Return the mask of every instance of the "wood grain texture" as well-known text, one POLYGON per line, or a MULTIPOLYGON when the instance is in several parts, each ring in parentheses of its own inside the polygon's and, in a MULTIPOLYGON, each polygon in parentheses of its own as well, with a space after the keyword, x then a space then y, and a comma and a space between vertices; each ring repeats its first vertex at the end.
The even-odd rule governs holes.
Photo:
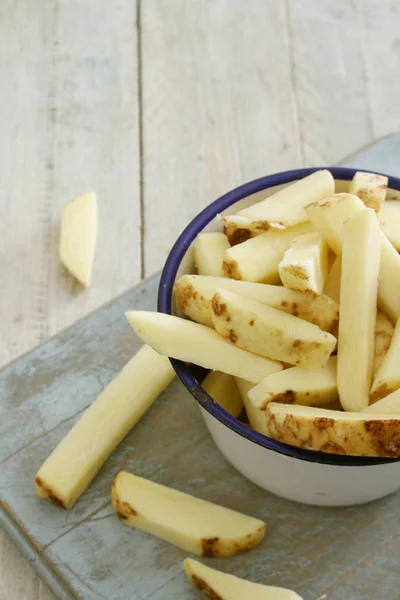
MULTIPOLYGON (((2 275, 0 301, 0 365, 7 362, 129 287, 139 279, 141 262, 138 134, 136 0, 108 2, 104 0, 57 0, 39 5, 28 0, 3 0, 0 7, 0 155, 2 167, 0 176, 1 238, 0 269, 2 275), (59 223, 62 207, 75 196, 91 189, 98 191, 100 227, 92 287, 84 292, 65 271, 58 261, 59 223)), ((0 542, 0 600, 47 600, 51 595, 1 533, 0 542)))
POLYGON ((191 219, 212 200, 242 182, 275 171, 298 166, 300 162, 295 106, 292 85, 286 16, 282 0, 272 2, 232 0, 177 2, 173 0, 145 0, 141 10, 143 106, 143 145, 145 228, 144 242, 146 275, 160 268, 174 240, 191 219))

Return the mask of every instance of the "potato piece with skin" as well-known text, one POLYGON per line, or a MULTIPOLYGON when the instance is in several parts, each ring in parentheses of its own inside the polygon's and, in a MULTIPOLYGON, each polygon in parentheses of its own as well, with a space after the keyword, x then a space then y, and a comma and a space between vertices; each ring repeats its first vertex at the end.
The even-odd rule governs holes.
POLYGON ((213 327, 211 302, 214 295, 219 288, 234 292, 245 297, 256 300, 271 307, 293 315, 312 323, 324 330, 331 331, 338 322, 339 310, 338 304, 325 295, 317 295, 312 292, 302 292, 295 290, 290 290, 281 286, 239 281, 227 278, 205 277, 194 275, 184 275, 177 280, 174 287, 175 297, 181 311, 187 316, 197 322, 213 327))
POLYGON ((369 414, 365 412, 343 412, 312 407, 274 403, 270 402, 266 407, 266 426, 269 437, 290 445, 308 450, 319 451, 331 454, 393 458, 400 457, 400 415, 382 414, 369 414))
POLYGON ((396 390, 400 387, 400 318, 395 327, 389 348, 375 376, 371 390, 371 399, 376 400, 384 397, 396 390))
POLYGON ((318 294, 322 293, 324 284, 328 273, 328 247, 326 241, 320 233, 316 232, 302 235, 293 240, 290 247, 286 250, 278 268, 281 281, 286 288, 304 291, 310 291, 318 294))
POLYGON ((257 383, 264 377, 282 369, 281 363, 248 352, 223 339, 217 332, 205 326, 167 314, 147 311, 128 311, 126 315, 128 322, 136 333, 143 341, 151 346, 160 354, 195 364, 208 369, 221 371, 257 383))
POLYGON ((375 346, 373 370, 373 376, 375 377, 389 349, 393 335, 394 330, 393 326, 385 314, 380 311, 377 312, 375 331, 375 346))
POLYGON ((267 586, 251 582, 223 572, 212 569, 195 560, 187 558, 184 562, 184 569, 186 574, 189 579, 197 589, 205 594, 210 600, 302 600, 300 596, 291 590, 273 586, 267 586))
MULTIPOLYGON (((248 229, 244 229, 234 224, 230 223, 224 225, 224 234, 228 237, 229 243, 233 246, 244 242, 251 238, 256 236, 256 233, 252 232, 248 229)), ((221 217, 223 221, 223 217, 221 216, 221 217)))
POLYGON ((334 180, 330 172, 326 170, 320 170, 290 184, 264 200, 239 211, 236 216, 246 219, 251 223, 248 226, 261 232, 271 227, 281 227, 288 228, 306 222, 308 218, 303 208, 311 203, 321 199, 334 193, 334 180))
POLYGON ((336 340, 331 334, 324 332, 316 326, 298 318, 255 301, 248 299, 226 290, 219 289, 213 299, 212 304, 214 325, 217 332, 238 346, 256 354, 312 369, 325 364, 336 345, 336 340))
POLYGON ((121 371, 105 388, 95 401, 90 405, 65 437, 47 459, 39 470, 36 477, 36 490, 39 497, 47 499, 64 508, 71 508, 78 498, 84 491, 107 459, 127 434, 174 378, 175 373, 168 359, 158 354, 148 346, 144 346, 124 367, 121 371))
POLYGON ((121 472, 115 477, 112 487, 112 504, 117 515, 125 525, 139 529, 170 543, 186 551, 202 556, 230 556, 249 550, 260 543, 264 536, 266 527, 265 523, 257 519, 134 475, 126 472, 121 472))
MULTIPOLYGON (((341 255, 343 239, 343 225, 346 220, 356 213, 367 209, 363 203, 358 197, 351 194, 343 193, 327 198, 320 202, 309 205, 305 210, 318 231, 320 231, 336 254, 341 255)), ((400 315, 400 289, 397 283, 400 279, 400 256, 383 233, 381 231, 381 252, 380 275, 378 294, 378 301, 379 307, 394 324, 400 315)))
POLYGON ((372 208, 377 213, 379 213, 385 200, 388 183, 388 177, 371 173, 361 172, 356 172, 349 187, 349 193, 358 196, 368 208, 372 208))
POLYGON ((334 261, 329 272, 327 279, 324 286, 323 293, 329 297, 338 304, 340 303, 340 295, 341 273, 341 257, 337 256, 334 261))
POLYGON ((223 408, 233 416, 237 418, 242 412, 244 407, 240 394, 233 376, 217 371, 210 371, 201 384, 204 390, 223 408))
POLYGON ((371 404, 362 411, 363 413, 374 414, 387 414, 400 415, 400 389, 396 390, 387 396, 371 404))
POLYGON ((91 280, 97 236, 98 223, 97 210, 97 200, 95 192, 90 192, 76 198, 64 207, 61 222, 60 245, 59 252, 61 261, 69 272, 85 287, 89 287, 91 280))
POLYGON ((337 371, 337 357, 330 357, 326 364, 314 370, 308 370, 301 367, 293 367, 267 377, 249 391, 248 396, 253 406, 260 411, 264 411, 268 402, 277 402, 289 404, 298 404, 310 406, 323 406, 332 403, 338 399, 338 394, 336 377, 337 371))
POLYGON ((389 200, 384 203, 379 214, 379 219, 381 228, 384 233, 396 250, 400 253, 400 200, 389 200))
POLYGON ((194 261, 199 275, 210 276, 223 276, 222 265, 225 256, 225 252, 230 246, 229 240, 225 234, 216 232, 210 232, 208 233, 199 233, 196 238, 194 244, 194 261))
POLYGON ((308 233, 315 230, 311 223, 306 222, 286 230, 271 229, 262 234, 248 240, 229 249, 225 253, 225 258, 223 264, 223 271, 225 276, 233 279, 264 283, 275 283, 279 282, 278 268, 279 263, 282 258, 285 251, 290 245, 292 241, 295 237, 304 233, 308 233))
POLYGON ((381 242, 379 227, 375 212, 371 209, 366 209, 348 219, 344 225, 344 236, 342 254, 341 296, 339 326, 337 377, 340 400, 344 410, 358 412, 369 405, 369 395, 372 379, 374 358, 376 313, 381 242))

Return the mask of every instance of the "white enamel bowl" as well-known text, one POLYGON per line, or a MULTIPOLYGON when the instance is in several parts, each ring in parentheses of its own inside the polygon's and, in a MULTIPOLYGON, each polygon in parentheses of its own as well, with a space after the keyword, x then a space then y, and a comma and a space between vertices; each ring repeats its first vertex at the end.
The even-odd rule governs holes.
MULTIPOLYGON (((207 427, 216 445, 231 464, 248 479, 270 492, 288 499, 308 504, 324 506, 341 506, 361 504, 384 497, 400 488, 400 459, 385 459, 341 456, 308 451, 283 444, 256 432, 229 414, 210 398, 197 381, 191 369, 181 362, 173 359, 173 365, 180 379, 198 402, 207 427)), ((163 271, 159 288, 158 307, 161 312, 176 314, 172 297, 173 284, 176 278, 186 273, 194 273, 192 242, 200 231, 218 231, 222 227, 216 217, 219 213, 232 214, 244 207, 273 193, 282 186, 311 173, 317 169, 301 169, 268 176, 245 184, 223 196, 211 204, 194 219, 179 237, 168 258, 163 271)), ((355 169, 329 168, 335 178, 337 191, 346 191, 355 169)), ((395 196, 400 192, 400 179, 389 177, 390 193, 395 196)))

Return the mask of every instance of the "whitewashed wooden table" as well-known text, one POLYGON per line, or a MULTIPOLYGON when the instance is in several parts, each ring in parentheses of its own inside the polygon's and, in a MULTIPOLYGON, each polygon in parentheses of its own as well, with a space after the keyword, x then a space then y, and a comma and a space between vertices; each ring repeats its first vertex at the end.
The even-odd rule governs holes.
MULTIPOLYGON (((5 364, 160 268, 174 239, 191 218, 210 201, 241 182, 272 172, 300 166, 333 164, 377 138, 400 129, 400 6, 397 0, 157 0, 55 0, 46 3, 29 0, 1 0, 0 7, 0 363, 5 364), (100 233, 92 288, 83 293, 58 263, 59 218, 65 202, 91 188, 98 192, 100 208, 100 233)), ((52 596, 2 533, 0 537, 0 600, 49 600, 52 596)))

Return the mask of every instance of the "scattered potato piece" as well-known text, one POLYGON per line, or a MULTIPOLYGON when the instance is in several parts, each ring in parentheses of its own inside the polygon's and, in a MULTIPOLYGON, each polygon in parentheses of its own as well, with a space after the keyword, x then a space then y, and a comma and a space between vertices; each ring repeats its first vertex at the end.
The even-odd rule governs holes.
POLYGON ((375 212, 371 209, 366 209, 354 215, 345 222, 342 256, 341 295, 339 326, 337 378, 340 400, 344 410, 357 412, 368 406, 374 359, 376 313, 381 245, 381 234, 375 212))
POLYGON ((210 371, 202 383, 203 389, 223 408, 233 416, 237 418, 242 412, 244 407, 242 399, 233 376, 217 371, 210 371))
POLYGON ((304 233, 308 233, 315 230, 311 223, 306 222, 286 230, 271 229, 262 234, 248 240, 229 249, 225 253, 225 259, 223 263, 223 267, 224 275, 233 279, 264 283, 275 283, 279 282, 278 268, 279 263, 282 258, 285 251, 290 245, 292 241, 295 237, 304 233))
POLYGON ((265 523, 259 520, 168 487, 153 482, 126 472, 121 472, 115 477, 112 487, 112 504, 117 515, 126 525, 137 528, 192 553, 202 556, 230 556, 249 550, 260 543, 264 536, 266 527, 265 523))
POLYGON ((388 395, 400 387, 400 320, 399 318, 394 330, 391 343, 387 352, 376 374, 371 390, 371 399, 376 400, 388 395))
POLYGON ((245 208, 237 213, 237 216, 246 219, 252 223, 249 228, 254 228, 260 231, 266 230, 270 227, 292 227, 300 223, 306 222, 308 218, 303 208, 311 203, 319 200, 334 193, 334 180, 331 174, 328 170, 319 170, 304 178, 294 182, 262 201, 245 208))
POLYGON ((377 214, 381 209, 385 200, 385 199, 388 182, 388 177, 371 173, 361 172, 356 172, 349 187, 349 193, 358 196, 368 208, 372 208, 377 214))
POLYGON ((400 388, 387 396, 383 399, 379 400, 365 408, 362 412, 372 414, 392 414, 400 416, 400 388))
POLYGON ((291 590, 273 586, 267 586, 250 582, 208 567, 197 561, 187 558, 184 562, 184 569, 187 576, 194 586, 202 592, 211 600, 302 600, 300 596, 291 590))
POLYGON ((84 491, 101 467, 117 446, 148 409, 174 377, 175 373, 168 359, 158 354, 148 346, 144 346, 125 366, 88 408, 69 432, 43 464, 36 476, 36 489, 38 497, 45 498, 66 509, 70 508, 84 491))
POLYGON ((400 457, 400 415, 357 413, 336 411, 312 407, 274 403, 268 403, 266 407, 266 419, 268 435, 274 439, 300 448, 334 454, 391 458, 400 457))
POLYGON ((316 326, 293 316, 226 290, 219 289, 212 300, 213 318, 214 325, 217 332, 241 348, 248 350, 257 354, 292 364, 297 364, 311 369, 325 364, 336 345, 336 339, 330 334, 321 330, 316 326))
POLYGON ((385 314, 380 311, 377 312, 375 331, 375 348, 373 370, 373 376, 375 377, 389 349, 391 342, 394 330, 393 326, 385 314))
POLYGON ((95 192, 91 192, 76 198, 64 207, 62 217, 61 224, 60 245, 59 252, 61 261, 71 274, 85 287, 89 287, 91 280, 97 236, 97 201, 95 192))
POLYGON ((310 322, 327 331, 331 331, 338 322, 339 310, 339 305, 326 295, 317 295, 312 292, 302 292, 295 290, 290 290, 281 286, 239 281, 227 278, 205 277, 194 275, 184 275, 176 281, 174 291, 180 310, 186 315, 195 321, 213 327, 211 301, 218 288, 234 292, 245 297, 256 300, 271 307, 288 313, 310 322))
POLYGON ((320 233, 316 232, 302 235, 293 239, 290 247, 286 250, 278 268, 281 281, 285 287, 292 289, 303 291, 311 291, 317 294, 321 294, 328 272, 328 247, 326 241, 320 233))
POLYGON ((381 229, 397 251, 400 252, 400 200, 391 200, 384 203, 379 214, 379 218, 381 229))
POLYGON ((214 232, 208 233, 201 233, 197 235, 194 244, 194 261, 199 275, 210 276, 223 276, 222 265, 225 255, 225 251, 230 248, 230 244, 226 235, 222 233, 214 232))
POLYGON ((264 430, 260 432, 265 434, 265 407, 270 402, 276 402, 288 404, 298 404, 310 406, 323 406, 338 400, 338 394, 336 377, 337 361, 336 357, 331 357, 326 364, 312 371, 299 367, 293 367, 267 377, 249 391, 248 396, 255 409, 263 412, 264 430))
MULTIPOLYGON (((341 255, 343 238, 343 223, 354 214, 367 209, 358 197, 351 194, 337 194, 320 202, 310 205, 305 209, 310 219, 318 231, 320 231, 336 254, 341 255)), ((400 256, 383 233, 381 231, 381 253, 380 276, 378 295, 379 307, 390 319, 394 324, 400 315, 400 295, 397 283, 400 279, 400 256)))
POLYGON ((341 271, 341 257, 337 256, 334 261, 328 275, 323 291, 323 293, 329 297, 334 301, 339 304, 340 302, 340 293, 341 271))
POLYGON ((202 325, 162 313, 143 311, 130 311, 125 314, 128 321, 138 336, 161 354, 213 370, 218 370, 257 383, 265 376, 282 369, 281 363, 252 354, 237 347, 224 339, 215 331, 202 325))

